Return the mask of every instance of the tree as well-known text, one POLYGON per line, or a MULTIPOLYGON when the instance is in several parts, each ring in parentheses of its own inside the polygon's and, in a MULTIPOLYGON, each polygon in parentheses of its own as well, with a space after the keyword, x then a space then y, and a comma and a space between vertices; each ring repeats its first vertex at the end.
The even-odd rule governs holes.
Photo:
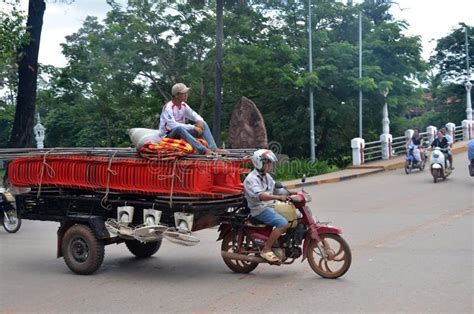
MULTIPOLYGON (((421 92, 410 79, 417 76, 426 68, 420 57, 420 38, 404 36, 401 31, 406 25, 391 18, 384 5, 377 2, 366 2, 366 10, 371 13, 364 16, 365 54, 364 81, 358 80, 357 43, 357 15, 359 7, 329 0, 319 1, 314 20, 313 44, 314 72, 309 76, 307 69, 308 51, 304 10, 307 2, 291 1, 249 2, 245 5, 226 6, 224 11, 223 54, 222 107, 220 111, 223 125, 228 122, 234 105, 243 96, 250 98, 258 107, 265 119, 269 139, 281 143, 282 152, 294 157, 308 156, 309 136, 307 89, 312 86, 315 91, 315 121, 319 158, 343 165, 349 152, 347 143, 357 134, 357 99, 359 86, 363 87, 366 94, 364 109, 367 140, 377 139, 381 131, 381 115, 383 98, 379 90, 385 86, 392 86, 388 100, 394 134, 402 133, 402 124, 396 117, 405 115, 406 107, 421 102, 421 92)), ((173 83, 180 80, 193 86, 189 101, 194 107, 199 104, 200 112, 206 120, 213 117, 215 106, 215 33, 217 28, 215 14, 208 6, 170 1, 132 1, 126 8, 114 7, 103 22, 88 18, 80 30, 70 36, 63 48, 69 64, 51 75, 50 87, 39 94, 39 109, 46 114, 45 123, 47 128, 60 134, 53 144, 84 145, 129 145, 125 130, 131 126, 152 127, 155 115, 169 97, 169 91, 173 83), (61 117, 68 117, 68 122, 61 121, 61 117)), ((226 130, 222 129, 222 139, 226 139, 226 130)), ((213 7, 216 2, 205 2, 213 7)))
POLYGON ((2 44, 0 51, 0 88, 3 92, 3 96, 0 100, 0 147, 7 147, 8 142, 15 110, 15 96, 17 91, 18 71, 17 62, 19 58, 19 48, 24 44, 28 42, 28 38, 23 23, 25 19, 24 13, 16 9, 16 2, 4 2, 4 11, 0 11, 0 41, 2 44))
POLYGON ((467 27, 469 50, 469 60, 471 60, 471 67, 474 54, 474 27, 459 22, 459 26, 446 36, 438 40, 434 55, 431 56, 430 61, 431 65, 436 68, 440 77, 444 80, 456 82, 464 82, 467 75, 466 53, 465 46, 465 30, 467 27))
MULTIPOLYGON (((436 88, 431 90, 433 99, 431 102, 433 107, 432 120, 439 125, 447 120, 457 123, 465 119, 465 102, 466 92, 463 83, 465 83, 467 78, 466 49, 465 51, 465 31, 467 27, 469 50, 469 60, 472 60, 474 55, 474 27, 459 23, 458 27, 453 29, 448 35, 438 40, 434 53, 430 59, 430 64, 435 74, 430 77, 429 83, 436 88)), ((470 67, 473 67, 471 62, 470 67)))
POLYGON ((19 62, 18 76, 19 80, 17 98, 17 104, 14 121, 9 143, 9 147, 26 147, 31 144, 33 133, 36 93, 37 86, 38 66, 38 56, 44 12, 46 8, 45 0, 30 0, 28 9, 27 30, 30 35, 30 41, 22 46, 22 51, 21 58, 19 62))

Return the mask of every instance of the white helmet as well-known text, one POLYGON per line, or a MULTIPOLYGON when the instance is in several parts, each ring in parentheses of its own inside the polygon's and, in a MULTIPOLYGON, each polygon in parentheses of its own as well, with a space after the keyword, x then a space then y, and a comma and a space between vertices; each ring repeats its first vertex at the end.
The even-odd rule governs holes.
POLYGON ((259 149, 253 153, 253 155, 251 158, 253 164, 256 169, 262 171, 263 167, 265 161, 269 161, 273 163, 278 161, 277 157, 275 155, 271 150, 265 149, 259 149))

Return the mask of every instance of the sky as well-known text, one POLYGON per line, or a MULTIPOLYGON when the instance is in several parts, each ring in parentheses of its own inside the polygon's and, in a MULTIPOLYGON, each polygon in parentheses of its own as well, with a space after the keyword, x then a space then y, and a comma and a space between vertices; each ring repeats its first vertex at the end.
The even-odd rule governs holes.
MULTIPOLYGON (((436 40, 447 35, 461 22, 474 26, 474 1, 470 0, 393 0, 399 4, 393 6, 390 12, 397 20, 406 20, 409 24, 408 28, 404 33, 409 36, 418 35, 422 37, 423 52, 422 57, 427 60, 432 52, 436 45, 436 40)), ((66 65, 66 60, 62 54, 60 44, 65 41, 65 36, 72 34, 80 28, 87 15, 97 16, 101 21, 110 7, 103 0, 77 0, 69 4, 49 0, 47 4, 44 19, 43 31, 40 45, 39 62, 56 66, 62 66, 66 65)), ((20 0, 20 4, 26 13, 28 0, 20 0)))

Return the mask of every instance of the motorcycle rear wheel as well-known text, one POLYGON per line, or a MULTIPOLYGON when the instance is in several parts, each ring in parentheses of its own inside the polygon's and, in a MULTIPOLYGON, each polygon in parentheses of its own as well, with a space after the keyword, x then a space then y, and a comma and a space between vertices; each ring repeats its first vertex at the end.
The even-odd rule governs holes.
MULTIPOLYGON (((258 265, 258 263, 251 262, 226 258, 223 257, 225 264, 233 271, 237 273, 249 273, 253 271, 258 265)), ((231 231, 224 238, 221 246, 221 250, 227 252, 240 253, 239 249, 235 249, 233 245, 234 237, 231 231)), ((243 235, 243 239, 240 247, 248 251, 252 246, 251 240, 247 236, 243 235)))
POLYGON ((21 218, 18 214, 18 210, 10 210, 5 213, 2 213, 3 223, 4 229, 9 233, 15 233, 20 229, 21 225, 21 218))
POLYGON ((346 273, 350 267, 352 258, 350 248, 346 241, 338 234, 320 234, 319 236, 321 240, 320 242, 327 260, 325 261, 317 244, 318 242, 314 240, 311 241, 308 248, 307 257, 309 263, 312 270, 322 277, 325 278, 334 279, 340 277, 346 273))

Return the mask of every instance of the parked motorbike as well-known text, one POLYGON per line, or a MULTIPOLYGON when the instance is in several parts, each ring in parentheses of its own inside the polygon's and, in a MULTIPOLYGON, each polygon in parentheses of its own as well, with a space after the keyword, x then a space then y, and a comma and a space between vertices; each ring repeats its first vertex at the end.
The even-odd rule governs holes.
POLYGON ((440 147, 435 147, 432 151, 430 155, 430 167, 431 173, 433 177, 433 182, 436 183, 441 179, 446 179, 452 172, 452 170, 448 164, 447 160, 447 156, 448 150, 439 148, 440 147))
POLYGON ((7 191, 0 187, 0 210, 2 213, 0 216, 0 220, 1 220, 4 228, 7 232, 12 233, 16 233, 20 229, 21 225, 21 218, 16 208, 15 204, 15 200, 13 196, 7 191))
POLYGON ((416 159, 414 155, 414 151, 417 145, 411 144, 408 147, 405 165, 405 173, 407 174, 411 173, 412 169, 417 168, 421 171, 423 171, 425 166, 426 158, 426 156, 421 156, 422 152, 420 152, 420 161, 416 161, 416 159))
POLYGON ((468 154, 469 166, 468 164, 469 172, 470 176, 474 176, 474 139, 473 139, 468 142, 468 154))
POLYGON ((268 263, 274 265, 282 265, 291 264, 298 258, 302 256, 302 261, 307 259, 312 270, 324 278, 338 278, 347 272, 351 264, 351 251, 349 246, 341 236, 342 230, 327 223, 317 221, 313 218, 311 210, 306 204, 312 200, 306 192, 302 191, 288 196, 288 203, 278 202, 274 209, 288 219, 291 228, 274 243, 273 251, 279 258, 280 262, 269 262, 261 257, 260 253, 272 230, 272 226, 264 225, 249 216, 247 208, 241 208, 229 215, 222 217, 219 229, 220 233, 218 240, 222 240, 221 255, 226 265, 233 271, 239 273, 250 273, 261 263, 268 263))

